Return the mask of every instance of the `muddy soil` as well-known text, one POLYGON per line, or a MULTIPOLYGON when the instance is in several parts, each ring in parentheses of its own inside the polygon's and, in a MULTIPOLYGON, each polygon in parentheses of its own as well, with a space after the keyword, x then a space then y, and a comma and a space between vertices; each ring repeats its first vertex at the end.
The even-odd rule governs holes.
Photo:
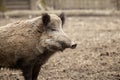
MULTIPOLYGON (((76 40, 78 44, 77 48, 73 50, 69 49, 67 49, 63 52, 59 52, 52 56, 49 60, 45 65, 43 65, 42 69, 38 78, 40 78, 37 80, 120 80, 120 17, 93 17, 87 16, 89 17, 68 17, 65 25, 64 26, 64 30, 71 38, 72 39, 76 40)), ((17 70, 13 70, 5 69, 2 68, 0 71, 0 80, 24 80, 22 76, 22 75, 21 71, 17 70)), ((8 19, 0 19, 0 26, 4 25, 8 23, 13 22, 21 19, 17 19, 12 18, 8 19)))

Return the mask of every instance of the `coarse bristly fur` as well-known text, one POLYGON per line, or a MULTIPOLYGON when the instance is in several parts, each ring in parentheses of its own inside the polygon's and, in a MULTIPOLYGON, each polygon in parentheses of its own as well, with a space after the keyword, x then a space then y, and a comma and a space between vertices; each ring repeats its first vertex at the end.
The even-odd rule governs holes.
POLYGON ((46 13, 42 15, 42 16, 28 20, 19 21, 9 24, 5 26, 0 27, 0 67, 5 67, 22 70, 25 80, 36 80, 42 65, 48 60, 51 55, 58 51, 62 51, 65 49, 70 47, 71 41, 62 30, 63 17, 64 17, 62 13, 62 18, 54 14, 48 14, 46 13))

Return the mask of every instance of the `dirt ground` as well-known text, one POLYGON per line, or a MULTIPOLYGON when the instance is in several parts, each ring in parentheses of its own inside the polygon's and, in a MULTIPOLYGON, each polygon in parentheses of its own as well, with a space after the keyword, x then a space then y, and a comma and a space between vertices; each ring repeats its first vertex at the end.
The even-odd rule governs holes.
MULTIPOLYGON (((77 48, 73 50, 69 49, 67 49, 63 52, 59 52, 52 56, 47 63, 43 66, 41 71, 40 73, 39 80, 120 80, 120 17, 104 17, 90 16, 84 17, 81 16, 77 17, 68 17, 65 25, 64 26, 64 30, 71 38, 72 39, 76 40, 78 44, 77 48)), ((23 80, 22 74, 21 71, 17 71, 6 69, 1 69, 0 74, 0 80, 23 80)), ((15 19, 11 18, 12 19, 0 19, 0 26, 4 25, 8 23, 15 21, 19 19, 15 19)))

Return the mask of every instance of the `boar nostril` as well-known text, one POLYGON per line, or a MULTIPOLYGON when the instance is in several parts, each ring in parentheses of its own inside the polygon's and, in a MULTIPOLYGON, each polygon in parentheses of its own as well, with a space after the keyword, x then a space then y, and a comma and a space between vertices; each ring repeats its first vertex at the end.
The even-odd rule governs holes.
POLYGON ((71 47, 72 49, 76 48, 77 44, 72 44, 71 47))

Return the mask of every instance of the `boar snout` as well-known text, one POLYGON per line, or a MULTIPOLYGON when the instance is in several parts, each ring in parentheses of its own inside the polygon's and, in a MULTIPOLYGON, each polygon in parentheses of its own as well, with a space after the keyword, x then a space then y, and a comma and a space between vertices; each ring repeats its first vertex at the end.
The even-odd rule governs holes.
POLYGON ((73 42, 71 42, 70 48, 73 49, 75 49, 77 46, 77 42, 76 44, 73 40, 73 42))
POLYGON ((62 46, 65 48, 69 48, 74 49, 77 47, 77 43, 76 43, 72 41, 70 42, 65 42, 67 43, 62 42, 62 46))
POLYGON ((58 42, 59 43, 61 44, 63 49, 68 48, 75 49, 77 45, 77 43, 76 42, 71 40, 66 36, 61 36, 57 39, 59 39, 58 42))

